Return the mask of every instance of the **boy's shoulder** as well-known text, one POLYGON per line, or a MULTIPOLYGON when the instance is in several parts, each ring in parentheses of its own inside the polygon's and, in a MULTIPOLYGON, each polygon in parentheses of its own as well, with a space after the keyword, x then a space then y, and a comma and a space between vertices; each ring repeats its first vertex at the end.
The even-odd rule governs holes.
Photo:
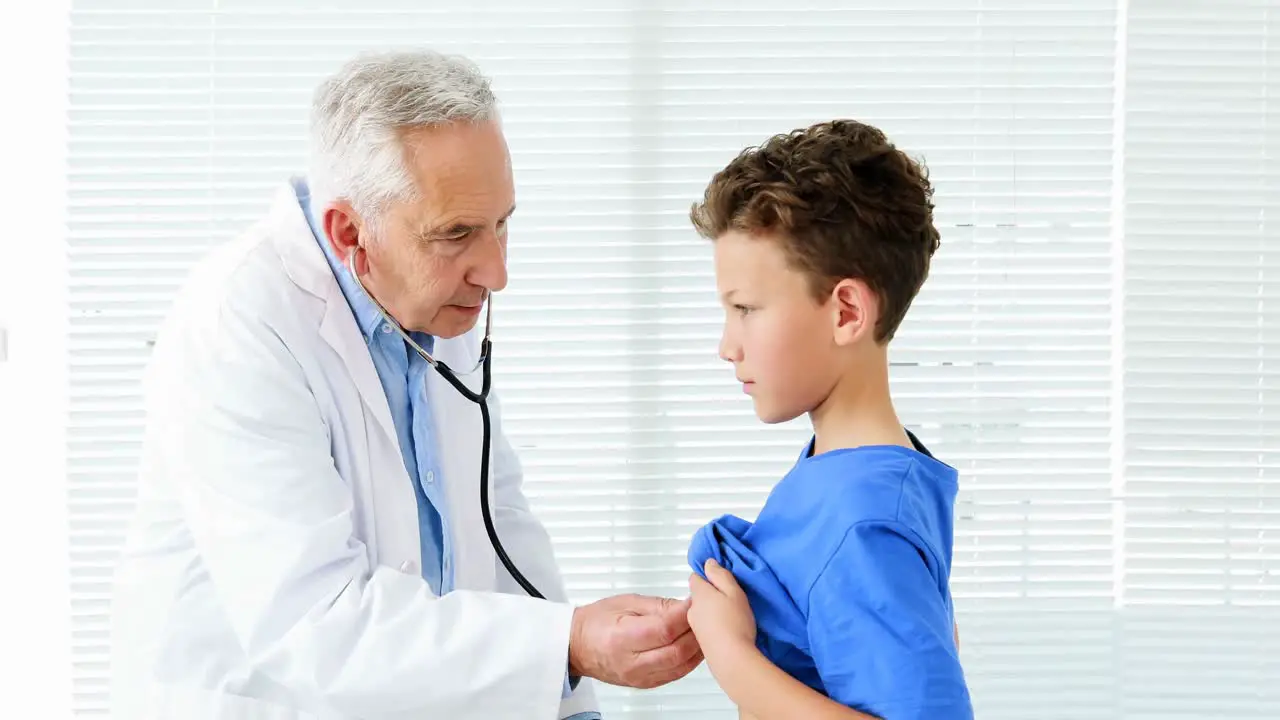
POLYGON ((774 552, 793 557, 804 556, 807 561, 796 566, 802 576, 824 564, 822 559, 834 556, 849 539, 866 535, 854 532, 879 525, 907 538, 922 551, 949 558, 952 543, 954 503, 958 486, 957 471, 924 451, 897 446, 865 446, 808 457, 807 452, 773 490, 755 522, 751 534, 767 543, 774 552))
POLYGON ((951 506, 958 490, 958 474, 954 468, 936 459, 920 445, 915 449, 892 445, 876 445, 836 450, 810 457, 804 452, 793 468, 773 490, 762 512, 776 511, 789 516, 802 508, 814 522, 853 526, 864 522, 913 523, 924 507, 940 505, 951 506))

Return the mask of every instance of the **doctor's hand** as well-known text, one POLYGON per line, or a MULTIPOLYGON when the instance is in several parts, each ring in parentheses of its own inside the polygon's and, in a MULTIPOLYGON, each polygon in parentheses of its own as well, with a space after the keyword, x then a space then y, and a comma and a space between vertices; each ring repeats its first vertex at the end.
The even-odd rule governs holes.
POLYGON ((630 594, 611 597, 575 609, 569 647, 570 675, 590 677, 609 684, 647 689, 663 685, 688 675, 702 660, 702 654, 688 623, 689 601, 630 594))

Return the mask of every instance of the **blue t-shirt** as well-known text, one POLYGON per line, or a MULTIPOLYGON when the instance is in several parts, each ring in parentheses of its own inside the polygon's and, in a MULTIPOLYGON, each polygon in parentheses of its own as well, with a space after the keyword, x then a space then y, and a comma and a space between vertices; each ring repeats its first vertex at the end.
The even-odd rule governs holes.
POLYGON ((811 688, 851 708, 887 720, 971 720, 973 709, 954 640, 953 606, 949 586, 957 470, 937 460, 912 436, 916 449, 887 445, 841 449, 810 457, 811 442, 791 470, 772 491, 754 524, 728 514, 700 529, 692 540, 688 560, 699 576, 710 556, 733 573, 747 595, 758 624, 757 645, 770 661, 811 688))

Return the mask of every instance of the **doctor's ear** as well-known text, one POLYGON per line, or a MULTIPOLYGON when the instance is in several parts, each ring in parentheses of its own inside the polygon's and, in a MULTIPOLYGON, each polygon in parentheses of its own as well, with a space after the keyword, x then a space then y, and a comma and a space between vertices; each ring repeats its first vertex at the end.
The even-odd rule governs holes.
POLYGON ((832 290, 829 300, 832 308, 833 330, 833 338, 837 345, 846 346, 858 343, 868 337, 874 337, 874 331, 878 316, 878 299, 875 293, 864 280, 846 278, 839 281, 832 290))
MULTIPOLYGON (((325 206, 320 217, 321 231, 324 232, 332 249, 338 258, 349 259, 352 253, 359 249, 363 222, 347 200, 335 200, 325 206)), ((362 251, 354 258, 357 262, 361 262, 362 251)))

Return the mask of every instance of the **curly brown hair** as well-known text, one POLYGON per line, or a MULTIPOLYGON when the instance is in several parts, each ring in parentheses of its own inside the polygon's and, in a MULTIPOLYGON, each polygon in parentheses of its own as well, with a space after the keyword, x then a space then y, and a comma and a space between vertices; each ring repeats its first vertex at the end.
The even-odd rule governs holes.
POLYGON ((927 277, 930 261, 941 241, 932 219, 932 191, 926 169, 896 148, 878 128, 850 120, 836 120, 774 136, 761 145, 745 149, 710 181, 701 203, 694 203, 690 217, 699 234, 713 240, 732 230, 772 237, 781 243, 791 265, 808 275, 815 300, 824 300, 842 278, 862 279, 879 296, 880 314, 875 337, 880 344, 891 340, 927 277))

